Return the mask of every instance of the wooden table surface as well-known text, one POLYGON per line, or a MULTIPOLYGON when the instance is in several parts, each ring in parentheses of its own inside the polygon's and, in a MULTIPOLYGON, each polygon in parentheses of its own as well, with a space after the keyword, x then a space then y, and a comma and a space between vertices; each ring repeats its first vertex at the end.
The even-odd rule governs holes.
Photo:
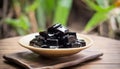
MULTIPOLYGON (((87 49, 91 50, 100 51, 104 53, 105 54, 98 59, 93 61, 86 62, 76 66, 70 68, 75 69, 120 69, 120 41, 116 40, 103 37, 96 36, 90 35, 87 36, 91 37, 94 41, 94 45, 91 47, 87 49)), ((8 54, 18 52, 24 50, 22 51, 26 50, 28 50, 20 46, 17 42, 21 37, 12 37, 14 38, 9 38, 0 40, 0 69, 9 69, 7 68, 12 69, 20 69, 19 67, 14 65, 15 66, 11 65, 10 65, 6 63, 5 63, 4 59, 1 57, 5 54, 8 54)))

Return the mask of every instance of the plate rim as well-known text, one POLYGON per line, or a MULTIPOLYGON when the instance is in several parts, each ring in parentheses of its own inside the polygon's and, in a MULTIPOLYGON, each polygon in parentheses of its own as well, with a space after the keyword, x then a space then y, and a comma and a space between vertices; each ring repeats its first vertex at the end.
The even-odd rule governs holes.
POLYGON ((18 40, 18 43, 23 47, 28 48, 26 49, 32 48, 42 50, 52 50, 50 51, 55 50, 67 50, 80 49, 85 49, 91 46, 92 46, 92 45, 94 42, 91 38, 86 35, 82 34, 78 34, 77 32, 77 37, 80 36, 81 36, 89 40, 90 42, 87 46, 74 48, 62 48, 54 49, 46 48, 42 48, 34 47, 29 45, 25 45, 21 43, 22 39, 24 39, 26 37, 34 35, 34 36, 38 34, 39 33, 32 33, 27 35, 26 35, 22 37, 18 40))

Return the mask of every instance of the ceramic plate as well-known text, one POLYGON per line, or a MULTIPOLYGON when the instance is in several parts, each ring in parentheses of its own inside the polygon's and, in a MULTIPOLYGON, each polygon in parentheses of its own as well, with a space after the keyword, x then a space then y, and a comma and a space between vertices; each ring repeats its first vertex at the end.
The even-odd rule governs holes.
POLYGON ((32 33, 34 34, 30 34, 22 37, 18 42, 20 45, 32 51, 33 51, 33 52, 46 57, 60 57, 72 55, 77 53, 91 46, 92 46, 93 42, 93 39, 92 41, 89 37, 85 36, 87 35, 77 34, 77 38, 80 39, 84 39, 86 42, 86 46, 82 47, 74 48, 62 48, 56 49, 42 48, 34 47, 29 45, 29 43, 35 36, 36 35, 40 35, 37 33, 32 33))

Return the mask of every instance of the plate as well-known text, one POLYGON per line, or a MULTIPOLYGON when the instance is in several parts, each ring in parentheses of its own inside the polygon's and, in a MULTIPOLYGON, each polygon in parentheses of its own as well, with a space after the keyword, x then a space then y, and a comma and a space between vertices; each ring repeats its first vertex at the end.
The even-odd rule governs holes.
POLYGON ((85 35, 79 34, 77 34, 77 38, 80 39, 84 39, 86 43, 86 46, 82 47, 72 48, 60 48, 56 49, 42 48, 34 47, 29 45, 29 43, 34 37, 35 39, 35 35, 40 35, 37 33, 32 33, 34 34, 30 34, 22 37, 18 42, 21 46, 26 48, 32 51, 33 52, 38 54, 42 56, 49 57, 62 57, 72 55, 77 53, 91 46, 92 46, 93 42, 94 41, 85 35))

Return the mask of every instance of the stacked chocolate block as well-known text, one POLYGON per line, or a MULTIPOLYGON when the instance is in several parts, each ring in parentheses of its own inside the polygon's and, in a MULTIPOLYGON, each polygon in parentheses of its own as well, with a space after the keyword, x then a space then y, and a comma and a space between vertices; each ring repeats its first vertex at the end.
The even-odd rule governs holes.
POLYGON ((44 48, 49 48, 53 49, 62 48, 71 48, 82 47, 86 46, 86 42, 82 39, 77 39, 76 33, 74 32, 69 32, 69 30, 65 27, 60 24, 56 24, 52 26, 47 29, 47 31, 39 32, 39 35, 36 35, 35 38, 30 41, 30 45, 32 46, 44 48))

